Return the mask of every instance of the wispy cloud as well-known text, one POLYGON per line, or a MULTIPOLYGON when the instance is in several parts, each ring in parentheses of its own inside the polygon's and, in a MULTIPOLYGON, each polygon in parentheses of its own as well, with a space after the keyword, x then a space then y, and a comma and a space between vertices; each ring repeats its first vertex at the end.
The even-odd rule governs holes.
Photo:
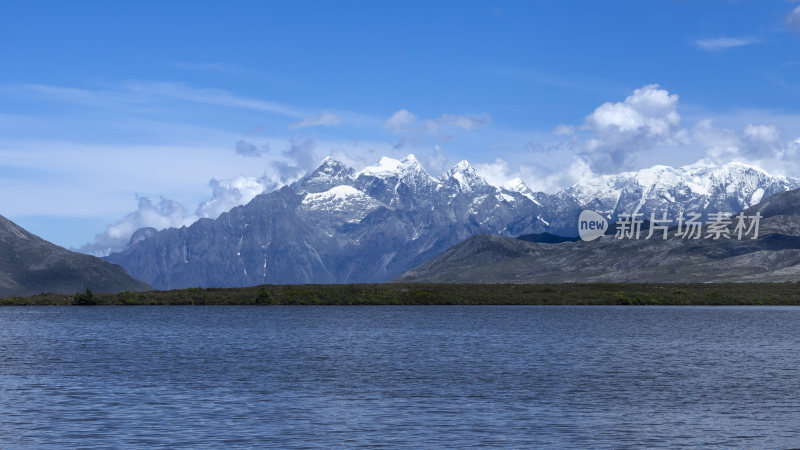
POLYGON ((475 115, 471 116, 450 114, 444 114, 440 117, 435 119, 430 119, 425 121, 425 126, 433 133, 438 133, 441 126, 442 127, 460 128, 469 131, 491 123, 491 118, 489 114, 475 115))
POLYGON ((293 130, 304 128, 319 126, 331 126, 339 124, 341 122, 341 118, 337 114, 327 111, 325 111, 320 114, 312 117, 309 117, 289 125, 289 128, 293 130))
POLYGON ((111 90, 99 89, 95 90, 42 84, 10 84, 0 86, 0 93, 20 97, 41 99, 52 102, 70 103, 94 107, 103 107, 122 104, 129 106, 136 103, 144 103, 143 99, 139 99, 127 92, 120 90, 111 90))
POLYGON ((754 44, 761 42, 760 39, 749 37, 734 38, 728 37, 718 37, 720 38, 705 39, 701 39, 694 41, 695 45, 704 50, 711 51, 717 51, 754 44))
POLYGON ((204 88, 196 88, 177 83, 159 82, 157 83, 129 83, 125 86, 127 91, 147 95, 158 96, 210 105, 254 110, 279 114, 292 117, 302 117, 303 113, 293 107, 276 102, 238 96, 224 90, 204 88))
POLYGON ((488 113, 476 115, 466 115, 445 113, 438 117, 419 120, 418 116, 406 109, 399 109, 383 122, 382 128, 392 133, 401 135, 401 139, 392 146, 396 150, 411 146, 417 146, 425 142, 430 143, 431 138, 434 142, 442 143, 450 140, 456 135, 463 131, 470 132, 476 129, 489 125, 492 119, 488 113))
POLYGON ((406 109, 401 109, 392 114, 384 123, 385 128, 393 132, 399 132, 404 130, 411 126, 417 120, 417 116, 406 109))
POLYGON ((264 154, 269 152, 270 148, 268 144, 260 146, 245 140, 240 140, 236 142, 235 150, 236 154, 246 157, 259 157, 264 154))
POLYGON ((95 107, 114 107, 147 104, 159 99, 171 99, 213 106, 252 110, 271 113, 294 118, 304 117, 305 113, 295 108, 281 103, 254 98, 238 96, 228 91, 218 89, 196 88, 177 83, 161 82, 129 82, 115 88, 105 89, 90 89, 38 84, 4 85, 0 87, 2 93, 20 96, 35 96, 46 100, 82 104, 95 107))
POLYGON ((795 31, 800 32, 800 5, 787 15, 787 24, 789 28, 795 31))

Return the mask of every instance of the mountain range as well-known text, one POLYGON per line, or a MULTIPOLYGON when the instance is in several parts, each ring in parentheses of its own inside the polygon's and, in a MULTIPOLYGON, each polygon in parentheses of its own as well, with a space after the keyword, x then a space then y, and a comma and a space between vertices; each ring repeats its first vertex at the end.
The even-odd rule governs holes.
POLYGON ((92 256, 74 252, 55 245, 27 231, 5 217, 0 216, 0 297, 13 296, 27 296, 44 292, 70 294, 90 288, 96 292, 140 291, 150 289, 148 285, 131 277, 122 268, 92 256))
MULTIPOLYGON (((754 232, 740 240, 738 235, 730 238, 685 239, 674 237, 677 227, 670 230, 668 239, 617 239, 614 234, 607 234, 594 241, 582 241, 545 244, 491 235, 476 235, 455 246, 436 258, 408 272, 397 280, 404 282, 538 283, 543 282, 719 282, 742 281, 776 282, 797 281, 800 277, 800 189, 777 194, 745 210, 743 215, 750 217, 760 214, 758 237, 753 240, 754 232)), ((728 227, 733 232, 737 223, 734 219, 728 227)))
POLYGON ((747 164, 731 163, 720 167, 701 163, 679 168, 657 166, 639 171, 590 178, 554 194, 533 191, 519 178, 497 186, 491 185, 465 160, 436 178, 428 173, 413 154, 401 160, 384 157, 378 163, 358 171, 330 157, 311 173, 289 186, 256 196, 252 201, 220 215, 217 219, 202 219, 187 227, 160 230, 143 229, 134 234, 127 249, 110 255, 106 259, 125 268, 132 275, 159 289, 194 287, 230 287, 262 284, 379 282, 391 280, 424 263, 473 235, 486 234, 513 237, 525 234, 548 233, 564 236, 577 236, 577 216, 583 208, 593 209, 613 221, 622 212, 658 213, 739 211, 775 194, 800 187, 800 180, 771 175, 747 164))

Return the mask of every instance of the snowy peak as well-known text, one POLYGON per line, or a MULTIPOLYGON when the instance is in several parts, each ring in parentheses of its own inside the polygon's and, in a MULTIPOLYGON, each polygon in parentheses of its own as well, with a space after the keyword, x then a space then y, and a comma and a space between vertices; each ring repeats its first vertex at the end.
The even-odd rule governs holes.
POLYGON ((462 160, 450 169, 450 173, 458 171, 461 172, 467 172, 471 171, 474 172, 474 167, 466 160, 462 160))
POLYGON ((363 168, 362 170, 356 173, 356 177, 363 176, 361 175, 383 178, 395 175, 398 173, 402 163, 399 160, 384 156, 379 160, 377 164, 363 168))
POLYGON ((674 186, 680 183, 683 177, 680 171, 668 166, 657 165, 652 167, 643 169, 633 174, 632 178, 635 179, 640 186, 674 186))
POLYGON ((800 180, 771 175, 758 168, 737 162, 716 166, 706 161, 700 161, 694 164, 677 168, 659 165, 633 172, 625 172, 615 175, 602 175, 585 179, 558 194, 574 199, 580 205, 592 205, 608 213, 639 210, 644 211, 677 209, 682 210, 715 211, 719 210, 737 211, 751 206, 767 196, 800 187, 800 180))
POLYGON ((293 189, 300 194, 324 192, 336 186, 350 184, 355 170, 328 155, 323 161, 320 166, 304 178, 292 185, 293 189))
POLYGON ((386 157, 382 157, 376 165, 366 167, 353 176, 355 186, 362 188, 371 195, 388 204, 393 205, 398 204, 399 191, 404 191, 406 197, 415 195, 421 199, 428 196, 429 191, 435 188, 441 183, 426 171, 415 155, 410 154, 401 160, 386 157), (375 183, 382 187, 376 187, 375 183))
POLYGON ((382 205, 379 202, 353 187, 345 185, 341 185, 324 192, 307 194, 302 201, 302 205, 304 209, 309 210, 352 213, 353 217, 347 221, 358 221, 369 212, 382 205))
MULTIPOLYGON (((468 237, 483 233, 510 237, 543 232, 564 236, 577 236, 577 221, 583 209, 595 210, 613 222, 623 213, 664 214, 673 219, 683 212, 699 212, 707 218, 713 212, 736 212, 778 193, 800 187, 800 180, 771 176, 764 172, 738 163, 721 167, 700 164, 681 168, 656 166, 633 172, 584 178, 580 183, 554 194, 531 191, 520 178, 498 186, 489 185, 466 160, 436 178, 430 177, 416 158, 410 155, 401 160, 385 158, 359 172, 331 158, 294 186, 261 195, 216 219, 207 219, 178 230, 140 233, 144 240, 108 258, 156 287, 165 289, 194 286, 237 286, 270 283, 321 283, 381 282, 391 280, 468 237)), ((0 220, 0 237, 19 231, 0 220)))
POLYGON ((450 169, 447 173, 448 175, 453 176, 457 174, 464 174, 473 177, 478 177, 477 173, 474 167, 466 160, 462 160, 450 169))
POLYGON ((732 182, 739 182, 748 178, 765 180, 766 179, 773 179, 783 181, 788 181, 785 177, 772 175, 761 169, 753 166, 738 162, 733 162, 726 164, 713 172, 713 178, 723 181, 732 182))
POLYGON ((684 185, 697 195, 708 195, 714 186, 727 185, 749 178, 764 178, 783 179, 783 177, 772 176, 761 170, 741 163, 729 163, 723 166, 714 166, 704 162, 676 168, 668 166, 658 165, 632 172, 624 172, 612 175, 601 175, 583 179, 566 190, 575 195, 580 200, 587 200, 591 197, 602 198, 608 198, 618 194, 624 189, 633 186, 637 186, 646 192, 662 189, 671 189, 684 185))
MULTIPOLYGON (((539 219, 553 232, 571 232, 573 210, 590 208, 612 218, 623 212, 662 213, 676 214, 681 211, 739 211, 775 194, 800 187, 800 180, 770 175, 761 169, 741 163, 730 163, 720 166, 701 160, 694 164, 677 168, 663 165, 657 165, 636 171, 587 177, 567 189, 551 194, 532 191, 521 178, 515 178, 499 186, 490 185, 467 160, 461 161, 437 178, 430 176, 415 155, 411 154, 401 159, 383 157, 376 163, 357 172, 343 163, 329 156, 308 176, 292 186, 297 193, 305 197, 304 206, 305 211, 340 211, 347 223, 360 216, 357 211, 373 211, 379 204, 391 209, 457 211, 469 204, 470 214, 483 217, 483 223, 504 215, 524 214, 539 219), (500 212, 498 202, 503 203, 514 212, 500 212), (525 197, 533 203, 520 202, 525 197)), ((513 228, 510 232, 544 231, 539 229, 513 228)))
POLYGON ((410 172, 423 173, 428 174, 420 162, 414 154, 410 154, 402 160, 400 165, 401 171, 406 173, 410 172))
POLYGON ((507 181, 501 187, 507 190, 514 192, 518 192, 531 191, 522 179, 517 177, 507 181))
POLYGON ((384 156, 374 165, 366 167, 355 174, 355 178, 362 176, 370 176, 380 178, 388 178, 392 177, 403 178, 410 174, 422 174, 429 176, 420 162, 413 153, 400 160, 384 156))
POLYGON ((478 188, 488 186, 488 183, 479 175, 477 173, 473 166, 466 160, 462 160, 448 171, 443 177, 444 180, 453 182, 464 192, 470 192, 478 188))
POLYGON ((344 170, 350 169, 347 165, 340 161, 330 156, 327 156, 320 165, 315 171, 316 172, 335 173, 344 170))
POLYGON ((351 186, 337 186, 325 192, 307 194, 302 201, 303 204, 309 204, 321 201, 330 201, 328 200, 338 201, 345 200, 349 198, 362 198, 366 195, 351 186))
POLYGON ((777 189, 775 193, 799 187, 798 180, 770 174, 763 170, 754 166, 739 162, 731 162, 721 166, 715 166, 705 161, 701 161, 694 164, 682 167, 678 169, 682 174, 683 180, 696 192, 711 196, 716 191, 723 191, 729 194, 747 192, 751 194, 759 188, 767 189, 772 188, 777 189))
POLYGON ((354 170, 342 162, 337 160, 330 156, 328 156, 323 161, 320 166, 309 175, 309 178, 341 178, 350 177, 354 172, 354 170))
POLYGON ((540 204, 535 198, 534 192, 529 188, 521 178, 513 178, 502 185, 501 188, 511 192, 515 192, 520 194, 529 199, 538 205, 540 204))

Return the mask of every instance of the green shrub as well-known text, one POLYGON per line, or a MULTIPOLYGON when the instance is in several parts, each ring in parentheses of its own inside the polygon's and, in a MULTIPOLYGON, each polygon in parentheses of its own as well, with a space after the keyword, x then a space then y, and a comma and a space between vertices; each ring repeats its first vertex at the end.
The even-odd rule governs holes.
POLYGON ((77 292, 73 297, 72 305, 76 305, 85 306, 92 305, 96 305, 98 301, 96 301, 93 293, 90 288, 87 287, 84 293, 77 292))

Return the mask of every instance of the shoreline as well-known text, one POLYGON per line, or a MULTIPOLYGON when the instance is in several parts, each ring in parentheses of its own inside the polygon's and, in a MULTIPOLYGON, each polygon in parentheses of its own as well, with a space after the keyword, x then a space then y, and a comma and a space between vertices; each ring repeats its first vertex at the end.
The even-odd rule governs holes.
POLYGON ((161 291, 107 293, 43 294, 0 298, 0 306, 141 305, 412 305, 697 305, 759 305, 800 306, 800 282, 780 283, 717 283, 699 284, 649 283, 523 284, 420 284, 412 283, 301 285, 265 285, 241 288, 195 288, 161 291))

